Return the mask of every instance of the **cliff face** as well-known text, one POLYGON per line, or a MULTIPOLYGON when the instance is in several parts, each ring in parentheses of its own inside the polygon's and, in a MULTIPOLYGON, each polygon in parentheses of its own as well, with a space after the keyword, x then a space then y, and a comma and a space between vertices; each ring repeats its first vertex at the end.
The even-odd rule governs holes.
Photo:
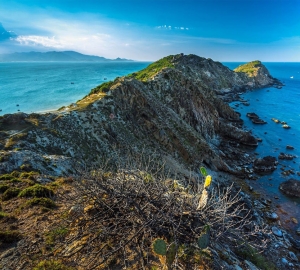
POLYGON ((167 57, 151 65, 141 72, 117 79, 113 82, 94 89, 90 95, 61 111, 47 114, 25 114, 5 115, 0 120, 1 125, 0 144, 1 152, 0 173, 26 166, 37 169, 46 174, 72 174, 74 164, 79 162, 87 166, 96 165, 103 161, 102 157, 115 159, 120 156, 126 159, 127 153, 135 154, 156 155, 158 159, 165 160, 170 169, 184 171, 183 168, 197 168, 201 163, 213 169, 235 172, 239 172, 247 160, 241 152, 232 146, 241 144, 254 146, 258 143, 251 134, 238 128, 235 124, 239 122, 239 115, 216 95, 225 89, 232 91, 240 91, 245 88, 262 87, 276 83, 263 66, 254 74, 231 71, 220 63, 193 55, 185 56, 181 54, 167 57), (234 163, 232 158, 238 159, 234 163))

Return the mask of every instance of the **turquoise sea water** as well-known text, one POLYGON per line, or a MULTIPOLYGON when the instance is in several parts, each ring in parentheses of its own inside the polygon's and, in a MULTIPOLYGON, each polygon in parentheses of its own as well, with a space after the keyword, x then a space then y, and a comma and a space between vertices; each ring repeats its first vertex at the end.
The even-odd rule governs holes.
POLYGON ((150 62, 116 62, 104 63, 82 62, 11 62, 9 63, 0 63, 0 111, 0 115, 17 112, 19 110, 25 113, 46 111, 60 108, 61 106, 68 105, 77 101, 89 93, 91 89, 102 83, 139 70, 145 68, 150 62))
MULTIPOLYGON (((254 151, 258 153, 260 157, 270 155, 278 158, 280 152, 291 154, 296 156, 293 161, 285 160, 279 160, 278 169, 271 174, 264 176, 255 181, 251 180, 247 182, 257 191, 265 195, 265 199, 269 198, 273 200, 278 207, 276 212, 281 215, 281 220, 284 226, 294 229, 300 225, 300 199, 292 198, 286 196, 281 193, 278 188, 280 183, 291 178, 300 180, 300 177, 295 173, 300 172, 300 63, 264 63, 272 76, 278 79, 285 84, 280 90, 272 87, 255 90, 241 95, 242 99, 247 100, 251 104, 248 106, 240 105, 236 107, 239 102, 233 102, 231 105, 235 110, 241 113, 241 117, 244 121, 244 125, 247 129, 252 130, 253 135, 257 136, 264 139, 254 151), (252 123, 246 115, 247 112, 254 112, 258 114, 261 119, 265 120, 268 123, 264 125, 256 125, 252 123), (277 124, 270 119, 275 118, 286 122, 292 129, 284 129, 281 124, 277 124), (281 168, 286 170, 291 169, 295 171, 294 175, 287 176, 283 176, 281 168), (290 221, 291 217, 295 217, 299 223, 295 224, 290 221), (292 150, 287 150, 285 145, 291 145, 296 149, 292 150), (274 200, 275 197, 280 198, 274 200)), ((232 69, 236 67, 238 63, 226 63, 225 65, 232 69)))

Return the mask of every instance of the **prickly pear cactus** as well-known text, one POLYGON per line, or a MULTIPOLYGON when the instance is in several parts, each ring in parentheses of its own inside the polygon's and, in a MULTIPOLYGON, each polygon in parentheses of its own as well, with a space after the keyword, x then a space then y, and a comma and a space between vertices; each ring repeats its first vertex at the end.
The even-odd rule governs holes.
POLYGON ((211 175, 207 175, 205 180, 204 187, 205 188, 210 186, 212 179, 211 175))
POLYGON ((209 225, 205 225, 203 229, 199 238, 198 239, 197 243, 200 249, 204 249, 208 247, 210 239, 210 229, 209 225))
POLYGON ((172 243, 169 247, 166 253, 166 261, 168 268, 172 268, 171 267, 175 259, 176 255, 176 251, 177 251, 175 243, 172 243))
POLYGON ((203 176, 207 176, 207 172, 205 168, 204 167, 200 167, 200 171, 203 176))
POLYGON ((154 252, 158 254, 159 255, 166 255, 167 248, 166 243, 163 239, 158 239, 160 238, 156 239, 153 243, 153 248, 154 252))

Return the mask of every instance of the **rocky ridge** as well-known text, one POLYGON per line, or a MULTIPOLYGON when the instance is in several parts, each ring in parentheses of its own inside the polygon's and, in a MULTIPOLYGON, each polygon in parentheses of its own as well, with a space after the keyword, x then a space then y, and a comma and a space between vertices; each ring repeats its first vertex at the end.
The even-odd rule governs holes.
MULTIPOLYGON (((247 90, 274 85, 278 85, 278 81, 270 76, 265 67, 261 64, 254 66, 257 70, 250 75, 245 72, 234 72, 221 64, 212 60, 192 55, 179 54, 161 59, 144 70, 94 88, 90 94, 81 100, 56 112, 44 114, 23 114, 5 115, 0 118, 0 173, 4 174, 17 170, 23 171, 34 170, 44 175, 40 182, 52 181, 48 176, 73 176, 78 168, 94 168, 109 160, 112 164, 117 160, 126 160, 129 153, 133 156, 145 155, 154 156, 158 163, 163 162, 173 175, 181 175, 182 185, 186 184, 184 180, 191 176, 198 180, 198 166, 206 166, 220 183, 225 186, 231 181, 220 172, 230 173, 240 177, 252 173, 250 166, 255 158, 247 153, 247 147, 257 147, 257 139, 249 132, 242 129, 239 115, 223 101, 247 90)), ((251 199, 247 194, 243 193, 243 201, 252 212, 255 223, 262 225, 263 208, 270 210, 268 205, 251 199)), ((289 239, 289 235, 285 232, 284 238, 275 234, 270 236, 274 244, 268 254, 278 254, 281 245, 285 248, 298 247, 299 243, 289 239)), ((220 262, 227 269, 240 269, 238 268, 227 268, 244 265, 247 270, 252 264, 246 260, 242 264, 228 247, 220 262)), ((286 261, 276 261, 277 265, 284 267, 293 267, 286 261)), ((224 253, 223 246, 214 248, 224 253)), ((273 217, 272 213, 267 213, 267 217, 273 217)))

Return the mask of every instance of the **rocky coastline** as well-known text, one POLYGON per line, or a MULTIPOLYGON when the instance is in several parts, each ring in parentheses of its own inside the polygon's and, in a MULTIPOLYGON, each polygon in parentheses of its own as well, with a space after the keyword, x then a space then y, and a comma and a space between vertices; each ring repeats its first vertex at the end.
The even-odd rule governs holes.
MULTIPOLYGON (((231 109, 228 103, 240 99, 240 94, 255 89, 267 87, 282 87, 281 82, 271 76, 261 62, 255 61, 233 71, 213 60, 191 55, 180 54, 167 57, 151 65, 144 71, 126 76, 104 84, 92 90, 90 94, 71 106, 67 106, 60 111, 43 114, 28 114, 22 113, 6 115, 0 118, 0 174, 5 175, 17 171, 23 172, 36 171, 40 172, 39 183, 44 184, 51 182, 54 177, 74 176, 74 164, 81 168, 93 168, 105 160, 114 161, 118 159, 126 160, 129 151, 133 156, 143 152, 145 156, 155 153, 157 160, 162 160, 172 176, 182 179, 180 184, 186 187, 191 177, 197 184, 199 180, 198 168, 203 165, 210 171, 214 179, 218 179, 214 185, 223 187, 230 186, 234 181, 236 192, 241 188, 240 201, 251 214, 251 220, 260 227, 264 227, 265 235, 268 239, 268 247, 263 253, 279 269, 299 269, 300 241, 288 231, 282 229, 272 201, 267 201, 260 197, 245 183, 243 179, 253 179, 262 173, 269 173, 276 169, 277 159, 273 157, 258 157, 247 149, 256 147, 260 141, 242 127, 243 123, 238 113, 231 109)), ((235 253, 230 247, 214 243, 212 250, 220 269, 260 269, 257 265, 235 253)), ((14 244, 5 250, 0 257, 0 265, 18 259, 18 245, 14 244)), ((263 124, 255 113, 248 114, 259 124, 263 124)), ((283 154, 279 158, 290 159, 290 155, 283 154)), ((9 207, 4 201, 1 206, 4 210, 9 207)))

